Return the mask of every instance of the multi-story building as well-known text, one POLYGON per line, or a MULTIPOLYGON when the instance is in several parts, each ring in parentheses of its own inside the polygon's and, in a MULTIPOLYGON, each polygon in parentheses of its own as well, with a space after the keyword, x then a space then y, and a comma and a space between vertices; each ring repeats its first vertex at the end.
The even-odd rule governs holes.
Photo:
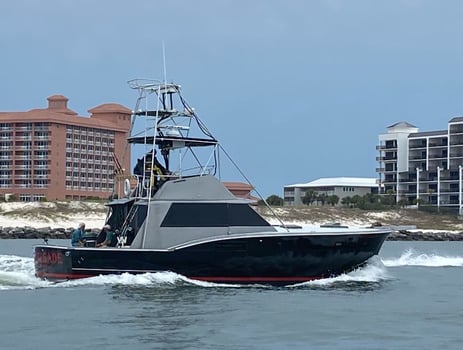
POLYGON ((397 202, 401 201, 407 204, 423 204, 457 210, 462 213, 462 189, 463 143, 463 117, 455 117, 449 121, 446 130, 419 132, 418 128, 406 122, 400 122, 387 127, 387 133, 379 135, 378 156, 379 167, 377 171, 383 193, 395 194, 397 202))
POLYGON ((297 206, 303 204, 303 199, 307 191, 313 191, 320 195, 330 196, 335 195, 340 199, 338 205, 340 205, 342 199, 346 197, 352 197, 356 195, 363 196, 369 193, 378 193, 378 185, 375 178, 338 177, 334 178, 321 178, 311 182, 299 184, 288 185, 284 186, 284 206, 297 206))
POLYGON ((113 103, 103 104, 89 110, 90 117, 79 116, 67 107, 68 98, 61 95, 48 96, 48 107, 24 112, 0 112, 0 196, 8 197, 13 196, 23 201, 101 198, 108 198, 114 191, 115 173, 120 167, 130 170, 130 151, 124 152, 127 144, 126 138, 131 124, 131 110, 121 105, 113 103), (117 159, 125 153, 124 159, 117 159))

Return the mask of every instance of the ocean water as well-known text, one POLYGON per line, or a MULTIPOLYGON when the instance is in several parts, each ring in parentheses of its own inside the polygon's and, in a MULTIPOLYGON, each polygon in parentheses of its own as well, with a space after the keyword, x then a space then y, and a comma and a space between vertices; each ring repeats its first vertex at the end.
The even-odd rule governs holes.
POLYGON ((463 242, 386 242, 379 256, 372 258, 368 265, 347 275, 285 287, 247 286, 232 286, 192 281, 174 273, 160 273, 139 275, 103 276, 63 283, 52 283, 34 278, 32 248, 39 240, 0 240, 0 349, 244 349, 463 349, 463 242))

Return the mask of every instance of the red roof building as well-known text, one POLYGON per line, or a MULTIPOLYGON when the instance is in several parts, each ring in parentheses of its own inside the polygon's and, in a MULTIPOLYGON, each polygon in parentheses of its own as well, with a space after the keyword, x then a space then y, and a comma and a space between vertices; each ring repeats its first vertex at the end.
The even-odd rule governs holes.
POLYGON ((130 151, 123 152, 127 146, 126 138, 131 125, 131 110, 121 105, 114 103, 103 104, 89 110, 90 116, 81 116, 67 107, 68 98, 61 95, 48 96, 48 107, 24 112, 0 112, 0 194, 6 198, 12 195, 19 200, 26 201, 102 198, 107 198, 113 193, 115 174, 119 167, 130 170, 130 151), (116 159, 115 155, 125 154, 124 159, 116 159))
POLYGON ((227 189, 237 197, 240 198, 249 199, 257 202, 257 198, 252 195, 251 192, 253 191, 253 187, 250 185, 246 183, 238 182, 223 182, 223 183, 227 189))

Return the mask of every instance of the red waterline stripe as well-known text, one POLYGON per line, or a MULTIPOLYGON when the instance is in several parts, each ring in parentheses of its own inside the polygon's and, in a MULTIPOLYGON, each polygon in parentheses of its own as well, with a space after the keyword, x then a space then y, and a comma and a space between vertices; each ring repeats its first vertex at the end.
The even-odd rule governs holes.
POLYGON ((319 279, 324 277, 202 277, 188 276, 188 278, 196 280, 215 282, 304 282, 319 279))

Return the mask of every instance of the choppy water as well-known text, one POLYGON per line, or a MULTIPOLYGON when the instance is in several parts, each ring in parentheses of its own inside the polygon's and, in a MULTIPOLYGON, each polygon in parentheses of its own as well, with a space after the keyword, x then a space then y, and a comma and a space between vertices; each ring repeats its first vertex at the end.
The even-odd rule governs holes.
POLYGON ((160 273, 139 275, 103 276, 62 283, 53 283, 36 279, 34 275, 32 253, 33 240, 0 240, 0 349, 85 349, 89 348, 112 349, 415 349, 463 349, 463 242, 386 242, 379 257, 374 257, 366 267, 342 276, 285 287, 245 286, 234 286, 192 281, 174 273, 160 273))

